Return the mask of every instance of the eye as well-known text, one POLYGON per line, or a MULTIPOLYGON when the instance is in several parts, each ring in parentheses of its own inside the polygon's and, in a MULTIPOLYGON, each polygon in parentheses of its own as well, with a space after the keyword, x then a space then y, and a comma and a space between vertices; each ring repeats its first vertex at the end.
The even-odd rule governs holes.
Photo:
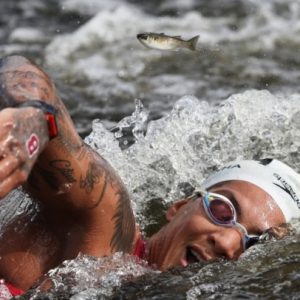
POLYGON ((137 37, 138 39, 147 40, 148 39, 148 35, 146 34, 138 34, 137 37))
POLYGON ((223 200, 215 199, 210 202, 209 209, 213 217, 217 220, 223 223, 228 223, 232 221, 234 217, 234 213, 231 207, 225 202, 223 200))

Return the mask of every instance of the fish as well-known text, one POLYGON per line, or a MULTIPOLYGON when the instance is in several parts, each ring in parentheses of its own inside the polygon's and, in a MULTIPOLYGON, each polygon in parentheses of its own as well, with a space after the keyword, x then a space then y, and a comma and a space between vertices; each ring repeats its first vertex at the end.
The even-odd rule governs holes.
POLYGON ((165 35, 164 33, 160 33, 144 32, 146 33, 141 33, 137 34, 137 39, 145 46, 149 48, 161 50, 177 50, 181 48, 186 48, 191 50, 194 51, 196 50, 196 46, 199 38, 199 35, 195 36, 192 38, 188 40, 184 40, 179 36, 173 36, 165 35))

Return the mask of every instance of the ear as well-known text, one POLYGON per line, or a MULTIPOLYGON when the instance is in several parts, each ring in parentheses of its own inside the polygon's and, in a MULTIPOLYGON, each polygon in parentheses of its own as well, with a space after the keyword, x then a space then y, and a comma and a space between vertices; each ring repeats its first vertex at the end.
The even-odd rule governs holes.
POLYGON ((283 224, 276 226, 274 226, 266 230, 267 238, 271 238, 273 237, 276 239, 282 239, 284 236, 289 235, 295 233, 295 229, 288 223, 283 223, 283 224))
POLYGON ((166 212, 166 219, 169 221, 176 215, 180 208, 187 204, 189 201, 188 199, 185 199, 177 201, 171 205, 166 212))

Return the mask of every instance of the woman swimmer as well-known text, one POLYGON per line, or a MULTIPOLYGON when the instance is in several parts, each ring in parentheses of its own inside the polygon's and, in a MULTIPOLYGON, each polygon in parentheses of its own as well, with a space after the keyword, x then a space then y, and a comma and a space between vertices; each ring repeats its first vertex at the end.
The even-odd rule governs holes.
POLYGON ((117 174, 107 162, 84 143, 78 135, 64 105, 61 101, 51 80, 41 69, 25 58, 17 56, 3 58, 0 62, 0 127, 0 199, 4 198, 10 191, 22 185, 39 206, 38 214, 32 221, 28 211, 17 216, 1 230, 0 243, 0 276, 12 290, 12 286, 25 291, 45 273, 67 259, 75 258, 79 252, 96 256, 110 255, 118 251, 137 255, 162 271, 174 266, 184 266, 200 260, 211 261, 220 258, 236 259, 257 240, 262 233, 270 228, 277 228, 294 217, 300 217, 300 182, 299 175, 286 165, 276 160, 248 161, 239 161, 227 165, 203 183, 203 191, 197 192, 192 196, 174 203, 167 211, 166 218, 170 222, 145 242, 135 222, 127 191, 117 174), (21 233, 14 230, 15 224, 25 224, 21 233))

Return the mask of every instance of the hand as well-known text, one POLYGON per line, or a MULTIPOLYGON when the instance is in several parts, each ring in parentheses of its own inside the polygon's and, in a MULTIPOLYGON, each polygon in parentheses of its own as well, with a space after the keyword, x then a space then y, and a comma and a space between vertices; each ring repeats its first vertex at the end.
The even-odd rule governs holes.
POLYGON ((43 112, 38 109, 29 107, 31 108, 7 108, 1 111, 0 112, 0 199, 6 196, 11 191, 26 182, 31 170, 39 155, 43 150, 49 141, 47 124, 43 112))

